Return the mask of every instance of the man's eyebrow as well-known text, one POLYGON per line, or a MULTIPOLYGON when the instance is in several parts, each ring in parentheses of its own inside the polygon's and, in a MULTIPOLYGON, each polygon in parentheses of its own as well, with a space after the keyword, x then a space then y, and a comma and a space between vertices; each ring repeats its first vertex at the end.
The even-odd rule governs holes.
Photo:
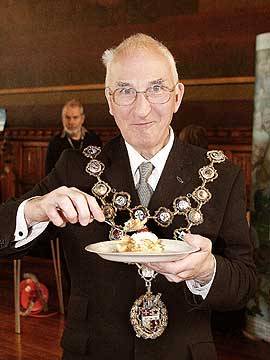
POLYGON ((154 85, 158 84, 159 85, 164 83, 166 81, 164 79, 160 78, 161 79, 154 80, 149 83, 150 85, 154 85))
MULTIPOLYGON (((158 84, 158 85, 163 84, 167 81, 161 78, 148 82, 150 86, 158 84)), ((133 86, 130 82, 123 81, 119 81, 116 83, 117 87, 120 87, 133 86)))
POLYGON ((121 81, 119 81, 115 84, 119 87, 131 86, 131 84, 127 82, 121 81))

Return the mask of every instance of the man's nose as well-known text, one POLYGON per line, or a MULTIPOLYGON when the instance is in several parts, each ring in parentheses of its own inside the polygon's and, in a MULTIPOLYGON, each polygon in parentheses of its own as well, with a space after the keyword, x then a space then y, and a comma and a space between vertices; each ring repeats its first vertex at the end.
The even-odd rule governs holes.
POLYGON ((151 109, 151 105, 147 99, 145 95, 145 93, 137 93, 137 97, 135 101, 135 106, 134 110, 137 115, 141 117, 145 117, 150 113, 151 109))
POLYGON ((68 122, 70 123, 68 124, 74 124, 76 122, 76 118, 71 117, 68 122))

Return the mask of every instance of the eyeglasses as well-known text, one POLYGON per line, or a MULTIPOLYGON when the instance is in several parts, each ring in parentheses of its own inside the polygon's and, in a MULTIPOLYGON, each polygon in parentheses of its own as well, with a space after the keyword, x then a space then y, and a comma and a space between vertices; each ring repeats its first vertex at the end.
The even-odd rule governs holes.
POLYGON ((133 104, 137 98, 137 94, 142 93, 148 101, 152 104, 163 104, 167 103, 170 99, 171 95, 175 88, 178 84, 178 81, 171 89, 163 85, 157 84, 151 86, 144 91, 138 91, 134 88, 130 87, 117 88, 116 90, 112 91, 108 87, 110 97, 111 95, 114 103, 120 106, 127 106, 133 104))

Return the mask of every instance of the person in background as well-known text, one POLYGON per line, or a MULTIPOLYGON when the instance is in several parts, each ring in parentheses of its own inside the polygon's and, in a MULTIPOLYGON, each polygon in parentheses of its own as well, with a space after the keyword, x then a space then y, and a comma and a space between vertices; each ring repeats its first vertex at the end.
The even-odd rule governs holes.
POLYGON ((63 130, 52 138, 49 143, 48 146, 45 164, 45 174, 47 175, 54 167, 57 161, 64 150, 70 148, 77 149, 81 150, 89 145, 101 146, 102 144, 99 136, 92 131, 88 131, 83 125, 85 120, 84 110, 82 104, 77 99, 73 99, 64 104, 62 111, 62 120, 63 130))
MULTIPOLYGON (((170 124, 181 103, 185 86, 179 81, 175 61, 170 51, 161 43, 146 34, 136 34, 126 39, 115 48, 106 50, 102 58, 106 68, 105 93, 111 113, 121 133, 102 148, 88 147, 81 153, 72 149, 64 152, 53 171, 29 192, 19 199, 14 199, 0 206, 0 255, 22 256, 50 222, 59 227, 71 278, 71 291, 66 326, 62 338, 63 360, 110 360, 114 355, 120 360, 217 360, 210 324, 211 311, 218 310, 224 311, 243 307, 255 291, 256 277, 248 226, 245 213, 246 205, 243 171, 228 160, 221 151, 208 152, 204 149, 186 144, 177 139, 170 124), (131 264, 115 261, 109 261, 85 250, 88 244, 103 245, 103 255, 108 251, 116 261, 117 254, 114 239, 122 240, 127 224, 136 223, 136 219, 147 225, 151 235, 160 239, 175 239, 177 246, 190 249, 183 258, 167 258, 166 249, 159 254, 163 262, 153 262, 151 255, 146 264, 136 264, 129 258, 131 264)), ((139 238, 146 233, 138 233, 139 238)))
POLYGON ((187 143, 201 147, 205 149, 208 149, 208 139, 207 130, 203 127, 198 125, 190 124, 182 129, 179 134, 179 138, 183 143, 187 143))

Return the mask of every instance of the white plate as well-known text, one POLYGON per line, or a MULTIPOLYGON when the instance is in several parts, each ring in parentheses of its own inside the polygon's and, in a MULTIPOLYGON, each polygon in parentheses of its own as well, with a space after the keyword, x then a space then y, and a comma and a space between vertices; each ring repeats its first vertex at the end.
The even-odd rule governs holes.
POLYGON ((161 252, 124 252, 120 253, 116 251, 116 246, 120 241, 120 240, 100 242, 88 245, 85 249, 90 252, 92 252, 107 260, 119 262, 130 263, 162 262, 173 261, 179 260, 185 257, 189 254, 198 251, 199 249, 198 247, 194 247, 183 241, 167 239, 161 239, 161 242, 164 246, 164 250, 161 252))

